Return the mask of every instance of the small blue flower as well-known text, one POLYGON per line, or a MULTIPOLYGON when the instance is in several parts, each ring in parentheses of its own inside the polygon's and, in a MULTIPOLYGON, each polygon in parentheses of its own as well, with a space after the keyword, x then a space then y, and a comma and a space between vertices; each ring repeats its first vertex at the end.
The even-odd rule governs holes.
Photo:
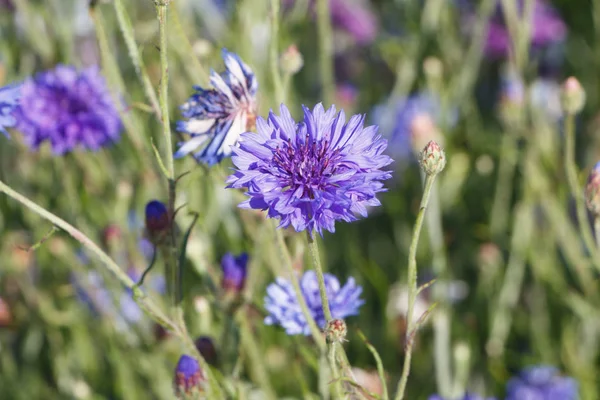
POLYGON ((560 376, 557 368, 550 366, 542 366, 529 367, 525 369, 516 377, 511 378, 507 385, 507 393, 506 400, 575 400, 579 399, 577 382, 573 378, 560 376))
POLYGON ((196 359, 187 355, 182 355, 179 360, 175 370, 174 383, 174 387, 175 393, 178 398, 186 398, 186 396, 202 392, 202 384, 204 379, 202 371, 198 362, 196 359))
POLYGON ((54 154, 61 155, 79 147, 95 151, 118 140, 122 129, 121 120, 104 79, 96 66, 80 71, 71 66, 58 65, 55 69, 37 74, 35 77, 26 79, 22 85, 20 103, 15 110, 14 116, 17 122, 17 129, 23 133, 25 141, 30 148, 35 150, 46 141, 50 142, 54 154))
POLYGON ((19 103, 21 85, 10 85, 5 87, 0 88, 0 132, 9 137, 6 127, 14 127, 17 121, 13 115, 13 112, 19 103))
POLYGON ((211 71, 211 79, 212 89, 205 89, 195 86, 196 93, 190 97, 188 101, 181 106, 182 115, 188 121, 179 121, 177 125, 178 131, 192 135, 189 141, 182 144, 175 154, 175 158, 180 158, 200 148, 193 156, 199 161, 211 165, 218 163, 224 158, 230 156, 232 152, 232 147, 236 145, 242 133, 254 129, 256 114, 256 104, 257 82, 251 69, 235 54, 223 49, 222 54, 225 63, 226 71, 221 75, 211 71))
POLYGON ((285 106, 281 105, 279 117, 272 112, 267 119, 257 118, 257 133, 243 133, 239 148, 234 149, 233 163, 237 168, 227 181, 230 188, 246 188, 249 199, 239 205, 244 208, 268 210, 268 217, 280 219, 280 227, 292 226, 296 231, 306 230, 312 235, 314 231, 322 235, 323 229, 334 233, 336 220, 350 222, 367 216, 367 207, 380 205, 377 194, 386 190, 382 181, 391 178, 391 173, 383 169, 393 161, 383 153, 388 143, 378 133, 377 126, 363 127, 364 115, 354 115, 346 122, 344 111, 337 113, 334 105, 326 111, 321 104, 317 104, 312 111, 304 106, 304 119, 297 124, 285 106))
POLYGON ((236 257, 232 253, 228 253, 221 259, 221 265, 223 273, 223 277, 222 286, 224 290, 238 293, 243 289, 246 280, 248 259, 248 254, 243 253, 236 257))
MULTIPOLYGON (((284 328, 288 335, 295 335, 299 334, 310 335, 310 329, 298 302, 292 283, 282 278, 277 278, 275 283, 270 284, 266 289, 265 308, 269 314, 264 321, 267 325, 279 325, 284 328)), ((357 315, 364 302, 360 297, 363 288, 357 285, 352 276, 343 287, 335 276, 325 273, 324 277, 327 295, 333 319, 343 319, 349 316, 357 315)), ((326 322, 323 312, 316 271, 307 270, 299 281, 303 296, 314 320, 322 330, 325 326, 326 322)))

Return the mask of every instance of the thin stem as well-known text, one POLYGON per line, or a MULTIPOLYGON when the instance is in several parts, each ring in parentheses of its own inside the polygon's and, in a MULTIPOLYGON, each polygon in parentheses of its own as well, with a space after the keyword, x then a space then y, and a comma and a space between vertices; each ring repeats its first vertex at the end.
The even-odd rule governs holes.
POLYGON ((490 233, 492 238, 496 238, 505 232, 507 225, 513 188, 513 180, 518 158, 517 155, 518 151, 516 139, 512 134, 507 132, 503 135, 499 159, 498 179, 497 179, 494 197, 492 205, 490 225, 490 233))
POLYGON ((105 252, 83 233, 68 223, 7 186, 4 182, 0 181, 0 191, 22 204, 38 215, 52 223, 66 232, 95 255, 116 278, 126 287, 130 289, 134 292, 134 298, 140 306, 153 320, 169 330, 179 334, 177 327, 165 316, 160 308, 137 287, 135 283, 105 252))
POLYGON ((596 244, 598 249, 600 249, 600 216, 596 216, 594 219, 594 225, 596 244))
POLYGON ((167 45, 167 17, 168 1, 163 2, 158 2, 156 6, 159 24, 160 46, 161 75, 160 94, 160 106, 162 115, 163 131, 166 149, 166 164, 170 179, 174 180, 175 176, 174 167, 174 161, 172 147, 172 142, 168 103, 168 83, 169 77, 168 68, 167 45))
POLYGON ((577 167, 575 161, 575 141, 574 114, 566 114, 564 121, 565 146, 564 159, 564 164, 568 186, 575 201, 577 218, 580 232, 587 250, 592 258, 594 264, 600 271, 600 261, 593 237, 590 225, 588 221, 585 203, 584 202, 583 191, 578 182, 577 173, 577 167))
POLYGON ((412 350, 412 344, 415 332, 413 332, 415 325, 413 321, 414 307, 418 290, 417 283, 417 270, 416 255, 420 234, 423 224, 425 213, 431 192, 435 179, 435 175, 428 175, 426 178, 422 197, 419 210, 415 224, 410 247, 409 247, 408 270, 408 280, 409 296, 407 316, 408 325, 406 335, 407 342, 406 347, 404 363, 401 378, 399 382, 395 399, 398 400, 403 400, 410 369, 412 350))
POLYGON ((283 84, 279 66, 279 48, 278 44, 279 28, 279 22, 280 0, 271 0, 271 11, 272 25, 271 34, 270 57, 270 64, 275 94, 275 98, 279 106, 284 100, 283 84))
POLYGON ((450 332, 450 314, 447 302, 447 288, 449 284, 447 275, 448 263, 444 243, 439 191, 436 186, 431 189, 431 197, 429 207, 429 211, 426 216, 426 221, 428 228, 428 234, 433 256, 432 262, 437 281, 433 286, 433 300, 438 303, 437 309, 433 316, 434 340, 434 349, 436 380, 439 394, 444 397, 450 397, 452 394, 452 383, 451 360, 450 350, 451 345, 450 332))
POLYGON ((328 322, 333 319, 331 313, 325 285, 324 277, 319 254, 318 246, 311 234, 307 232, 308 240, 308 246, 317 277, 319 285, 320 298, 321 298, 324 315, 327 323, 328 322))
POLYGON ((333 103, 334 99, 334 86, 333 49, 333 39, 330 13, 329 0, 317 0, 317 18, 318 34, 320 57, 320 69, 322 89, 322 97, 325 104, 329 105, 333 103))

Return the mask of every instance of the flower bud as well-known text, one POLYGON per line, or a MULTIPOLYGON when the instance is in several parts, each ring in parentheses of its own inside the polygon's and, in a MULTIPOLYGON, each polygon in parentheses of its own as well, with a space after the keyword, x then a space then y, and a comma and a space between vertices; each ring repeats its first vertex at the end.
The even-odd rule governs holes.
POLYGON ((238 294, 244 289, 247 273, 248 254, 243 253, 236 257, 232 253, 228 253, 221 259, 221 265, 223 273, 222 288, 227 292, 238 294))
POLYGON ((176 397, 181 400, 194 399, 198 398, 198 395, 203 392, 203 387, 204 377, 197 360, 187 355, 182 355, 180 358, 175 371, 174 384, 174 389, 176 397))
POLYGON ((595 216, 600 216, 600 161, 594 167, 590 173, 585 190, 585 198, 587 207, 591 213, 595 216))
POLYGON ((344 342, 347 334, 347 327, 344 321, 340 319, 333 319, 327 322, 326 331, 326 337, 329 342, 344 342))
POLYGON ((199 352, 204 358, 208 364, 215 366, 217 364, 218 358, 217 350, 212 339, 207 336, 201 336, 194 341, 195 345, 199 352))
POLYGON ((440 173, 444 168, 446 164, 446 157, 444 151, 440 147, 435 141, 430 141, 425 147, 421 153, 420 158, 420 163, 423 170, 427 175, 435 175, 440 173))
POLYGON ((170 228, 170 220, 167 208, 165 204, 157 200, 153 200, 146 205, 145 214, 145 220, 146 230, 150 240, 154 244, 160 243, 166 236, 170 228))
POLYGON ((298 50, 297 46, 294 44, 288 47, 285 52, 281 55, 280 60, 281 69, 288 74, 293 75, 300 71, 303 66, 303 59, 302 55, 298 50))
POLYGON ((585 92, 580 83, 575 77, 570 77, 563 83, 561 97, 563 109, 566 113, 571 115, 578 114, 583 108, 585 104, 586 96, 585 92))
POLYGON ((12 322, 12 314, 8 304, 0 297, 0 328, 9 326, 12 322))

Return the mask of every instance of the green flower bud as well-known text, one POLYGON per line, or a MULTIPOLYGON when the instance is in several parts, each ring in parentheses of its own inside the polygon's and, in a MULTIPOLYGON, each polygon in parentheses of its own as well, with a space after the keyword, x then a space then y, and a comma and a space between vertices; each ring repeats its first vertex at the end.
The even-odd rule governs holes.
POLYGON ((438 144, 434 141, 430 141, 425 147, 421 153, 420 158, 420 163, 423 170, 427 175, 435 175, 440 173, 444 168, 446 164, 446 157, 444 152, 438 144))

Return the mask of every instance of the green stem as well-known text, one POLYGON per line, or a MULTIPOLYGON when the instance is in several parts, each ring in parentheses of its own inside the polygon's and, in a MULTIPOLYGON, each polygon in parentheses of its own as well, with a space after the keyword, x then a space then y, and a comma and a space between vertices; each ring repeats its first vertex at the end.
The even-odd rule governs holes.
POLYGON ((517 155, 518 151, 516 139, 512 134, 505 132, 502 141, 499 159, 498 179, 497 179, 494 197, 492 204, 490 226, 490 234, 492 238, 496 238, 505 232, 509 215, 510 206, 513 187, 513 179, 518 159, 517 155))
POLYGON ((270 58, 270 64, 275 94, 275 98, 279 106, 284 100, 283 84, 279 66, 279 47, 278 43, 279 29, 279 22, 280 0, 271 0, 271 12, 272 24, 271 35, 270 58))
POLYGON ((407 341, 403 369, 400 381, 399 381, 395 400, 403 400, 409 374, 412 354, 412 344, 415 332, 413 332, 415 325, 413 321, 414 307, 418 291, 417 282, 417 270, 416 255, 420 234, 423 224, 426 209, 435 179, 435 175, 428 175, 426 178, 422 197, 419 210, 415 224, 410 247, 409 246, 408 269, 408 280, 409 296, 407 316, 408 325, 406 333, 406 339, 407 341))
POLYGON ((330 13, 329 0, 317 0, 317 18, 318 34, 320 58, 320 70, 322 89, 322 99, 327 106, 333 104, 334 98, 334 87, 335 83, 334 79, 333 56, 333 39, 330 13))
POLYGON ((565 144, 564 161, 568 186, 575 201, 577 218, 580 232, 584 242, 585 246, 591 257, 595 266, 600 270, 600 258, 593 237, 592 231, 588 221, 586 208, 583 195, 583 191, 578 182, 578 174, 575 159, 575 141, 574 114, 568 114, 565 118, 564 132, 565 136, 565 144))
POLYGON ((324 276, 319 254, 318 246, 311 233, 307 232, 308 240, 308 246, 317 277, 319 285, 320 298, 321 298, 324 315, 327 323, 328 322, 333 319, 330 308, 325 285, 324 276))
POLYGON ((134 292, 134 297, 143 310, 145 310, 152 319, 167 329, 173 331, 178 335, 179 331, 173 322, 166 317, 157 305, 137 288, 135 283, 104 251, 83 233, 62 219, 41 207, 9 187, 4 182, 0 181, 0 191, 22 204, 38 215, 52 223, 66 232, 95 255, 116 278, 126 287, 130 289, 134 292))
POLYGON ((594 219, 594 225, 596 244, 598 249, 600 249, 600 216, 596 216, 594 219))
POLYGON ((166 153, 166 164, 169 175, 169 179, 174 180, 175 173, 174 170, 174 163, 169 113, 168 102, 168 82, 169 78, 167 48, 167 17, 168 1, 158 2, 156 6, 159 25, 160 45, 161 78, 160 91, 160 106, 162 115, 163 133, 165 141, 166 153))
POLYGON ((433 300, 438 303, 437 309, 433 316, 434 340, 434 349, 436 380, 439 394, 444 397, 451 397, 452 393, 452 383, 451 360, 450 349, 451 345, 450 332, 450 314, 446 294, 449 283, 447 275, 448 265, 444 243, 439 192, 435 186, 431 191, 429 210, 426 216, 426 221, 428 228, 428 234, 433 256, 432 263, 437 282, 433 285, 433 300))

